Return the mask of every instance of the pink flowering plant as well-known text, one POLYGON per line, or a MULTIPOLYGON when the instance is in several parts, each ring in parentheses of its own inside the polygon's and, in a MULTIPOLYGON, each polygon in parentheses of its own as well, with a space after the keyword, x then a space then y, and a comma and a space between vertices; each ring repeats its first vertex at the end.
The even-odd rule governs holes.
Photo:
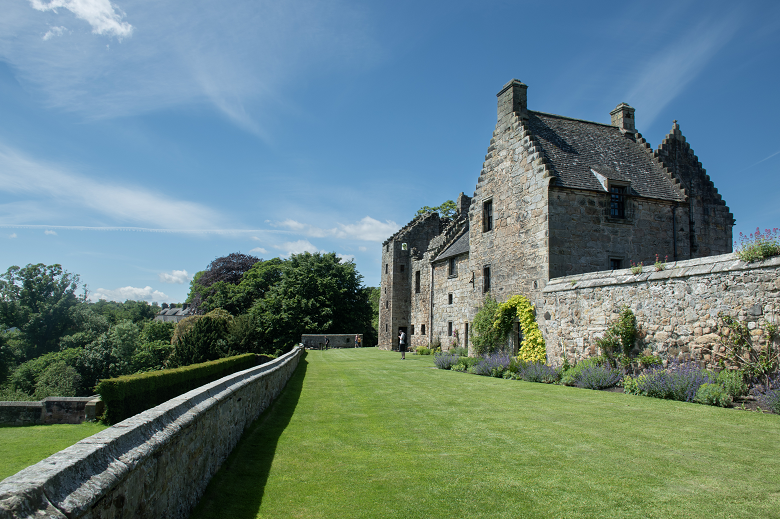
POLYGON ((763 260, 773 256, 780 255, 780 229, 776 228, 771 230, 767 228, 762 234, 760 228, 756 227, 756 232, 745 236, 741 231, 740 236, 739 244, 735 241, 734 246, 737 256, 743 261, 750 262, 763 260))

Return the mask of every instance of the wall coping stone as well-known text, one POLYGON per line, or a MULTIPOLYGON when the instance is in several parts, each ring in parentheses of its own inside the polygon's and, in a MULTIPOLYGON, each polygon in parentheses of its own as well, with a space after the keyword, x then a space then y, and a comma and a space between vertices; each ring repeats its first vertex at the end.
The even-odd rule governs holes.
POLYGON ((780 266, 780 256, 771 257, 765 260, 748 263, 738 259, 736 252, 722 255, 666 263, 666 268, 662 271, 655 271, 654 265, 644 266, 642 272, 638 274, 633 274, 630 268, 611 271, 602 271, 573 275, 551 279, 543 289, 541 293, 549 293, 623 284, 637 283, 647 281, 659 281, 721 272, 753 270, 780 266))
POLYGON ((46 509, 48 518, 78 517, 88 512, 94 504, 119 483, 140 463, 172 441, 178 432, 189 426, 205 411, 231 396, 236 391, 266 374, 280 369, 289 362, 299 360, 304 349, 297 345, 292 351, 270 362, 232 374, 193 390, 116 424, 111 427, 91 436, 0 482, 0 517, 27 517, 46 509), (5 515, 13 509, 13 515, 5 515))

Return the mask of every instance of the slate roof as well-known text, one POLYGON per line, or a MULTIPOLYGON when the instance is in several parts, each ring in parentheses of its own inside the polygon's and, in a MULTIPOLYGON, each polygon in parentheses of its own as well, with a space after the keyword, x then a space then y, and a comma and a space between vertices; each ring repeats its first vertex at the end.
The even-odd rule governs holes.
POLYGON ((469 231, 466 231, 452 244, 441 254, 434 261, 442 260, 465 253, 469 252, 469 231))
POLYGON ((683 193, 679 191, 657 163, 652 160, 652 156, 637 143, 623 135, 618 127, 533 111, 529 111, 528 127, 541 147, 559 186, 604 192, 604 188, 591 170, 595 170, 608 178, 630 181, 632 194, 644 197, 674 201, 685 200, 683 193))

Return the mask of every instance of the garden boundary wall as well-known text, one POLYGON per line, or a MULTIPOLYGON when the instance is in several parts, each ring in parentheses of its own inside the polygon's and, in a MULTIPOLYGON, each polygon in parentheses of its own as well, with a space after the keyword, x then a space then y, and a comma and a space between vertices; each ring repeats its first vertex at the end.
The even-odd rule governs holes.
POLYGON ((0 518, 46 517, 51 518, 86 519, 130 517, 169 518, 186 518, 200 499, 209 481, 238 442, 243 432, 280 393, 295 370, 304 350, 297 345, 292 351, 268 363, 235 373, 196 389, 108 428, 0 482, 0 518))
POLYGON ((618 317, 621 308, 626 304, 635 314, 639 331, 636 349, 659 356, 666 361, 673 359, 694 360, 709 368, 715 368, 726 350, 721 341, 722 325, 718 318, 719 311, 734 317, 748 326, 754 343, 759 346, 765 344, 767 337, 766 323, 780 324, 780 257, 749 263, 739 260, 735 253, 669 263, 659 270, 652 266, 645 266, 640 273, 634 274, 631 269, 596 272, 551 279, 542 291, 536 310, 538 322, 546 343, 548 364, 562 364, 564 353, 569 362, 600 354, 595 342, 618 317))
POLYGON ((103 404, 98 395, 89 397, 48 397, 40 401, 0 402, 0 425, 15 425, 13 426, 52 424, 78 424, 88 420, 94 420, 102 414, 103 404))

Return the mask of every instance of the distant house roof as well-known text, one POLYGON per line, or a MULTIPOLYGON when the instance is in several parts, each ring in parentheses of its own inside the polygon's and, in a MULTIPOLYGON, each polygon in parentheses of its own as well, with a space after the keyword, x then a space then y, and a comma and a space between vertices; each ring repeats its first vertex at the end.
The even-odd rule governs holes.
POLYGON ((189 305, 187 303, 181 307, 170 307, 160 310, 154 319, 159 321, 170 322, 178 322, 183 319, 190 316, 195 315, 195 314, 189 305))
POLYGON ((685 196, 648 152, 632 139, 627 137, 615 126, 569 118, 540 112, 528 111, 529 117, 527 123, 536 141, 542 148, 551 170, 555 174, 557 186, 599 191, 603 191, 604 187, 594 173, 598 172, 609 179, 630 182, 632 193, 644 197, 674 201, 684 201, 685 196))
POLYGON ((469 231, 467 230, 453 243, 441 254, 434 261, 442 260, 465 253, 469 252, 469 231))

